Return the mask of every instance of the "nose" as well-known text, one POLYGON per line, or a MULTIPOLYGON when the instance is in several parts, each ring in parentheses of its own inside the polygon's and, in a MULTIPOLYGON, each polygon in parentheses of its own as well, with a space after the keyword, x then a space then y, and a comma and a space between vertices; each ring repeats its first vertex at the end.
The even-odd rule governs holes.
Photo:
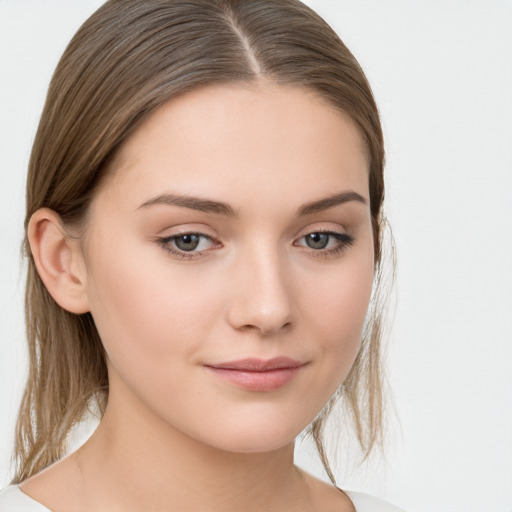
POLYGON ((236 270, 232 286, 232 299, 227 314, 229 324, 236 330, 257 332, 261 335, 268 336, 277 333, 292 326, 292 291, 288 277, 285 272, 286 266, 275 249, 264 249, 260 247, 239 258, 236 265, 236 270))

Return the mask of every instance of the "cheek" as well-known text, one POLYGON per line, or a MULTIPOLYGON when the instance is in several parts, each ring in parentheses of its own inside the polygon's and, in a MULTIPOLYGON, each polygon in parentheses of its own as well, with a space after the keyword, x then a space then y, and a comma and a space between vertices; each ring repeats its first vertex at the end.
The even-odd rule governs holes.
POLYGON ((316 290, 306 296, 303 308, 304 316, 309 318, 310 327, 316 330, 317 345, 322 357, 324 374, 328 382, 327 386, 333 392, 339 386, 350 370, 359 350, 373 284, 373 258, 365 256, 366 252, 359 257, 353 257, 344 264, 339 266, 339 270, 328 275, 312 289, 316 290))
POLYGON ((154 374, 155 368, 172 366, 173 361, 186 360, 192 357, 204 333, 208 331, 220 306, 218 297, 211 293, 209 287, 200 287, 200 282, 180 267, 167 261, 166 255, 158 253, 161 249, 149 246, 132 244, 123 250, 122 244, 116 242, 115 247, 108 247, 108 241, 104 240, 102 244, 101 258, 90 261, 88 288, 92 314, 109 358, 120 373, 124 367, 127 374, 135 368, 135 373, 154 374), (107 257, 106 254, 118 254, 118 257, 107 257))
POLYGON ((321 320, 321 324, 327 329, 342 333, 355 335, 361 331, 371 295, 373 283, 373 258, 370 251, 360 250, 351 254, 335 268, 324 273, 312 280, 308 287, 310 291, 307 298, 308 304, 307 309, 314 311, 314 315, 321 320))

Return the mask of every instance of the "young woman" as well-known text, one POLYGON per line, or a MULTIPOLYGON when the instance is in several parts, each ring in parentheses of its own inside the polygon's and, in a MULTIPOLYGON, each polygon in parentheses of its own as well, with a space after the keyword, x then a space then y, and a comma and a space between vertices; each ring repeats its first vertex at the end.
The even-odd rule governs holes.
POLYGON ((337 400, 348 408, 365 454, 380 438, 381 420, 379 279, 381 259, 384 150, 379 115, 368 84, 356 60, 326 23, 298 0, 109 0, 86 22, 70 43, 55 72, 34 145, 27 184, 26 250, 28 265, 26 309, 31 368, 17 426, 17 472, 10 486, 0 493, 0 511, 251 511, 385 512, 398 509, 363 494, 347 492, 316 479, 293 464, 294 440, 308 428, 334 484, 322 441, 324 422, 337 400), (82 447, 63 458, 68 432, 95 406, 102 417, 98 429, 82 447))

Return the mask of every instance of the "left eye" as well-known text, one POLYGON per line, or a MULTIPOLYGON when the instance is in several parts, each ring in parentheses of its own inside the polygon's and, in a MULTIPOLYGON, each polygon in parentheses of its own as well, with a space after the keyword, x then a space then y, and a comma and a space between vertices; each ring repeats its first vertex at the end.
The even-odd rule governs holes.
POLYGON ((349 235, 341 233, 331 232, 314 232, 306 235, 299 239, 298 245, 308 247, 317 250, 328 250, 349 245, 353 243, 353 238, 349 235))
POLYGON ((328 234, 324 233, 312 233, 305 236, 304 238, 307 246, 314 249, 326 249, 332 237, 328 234))

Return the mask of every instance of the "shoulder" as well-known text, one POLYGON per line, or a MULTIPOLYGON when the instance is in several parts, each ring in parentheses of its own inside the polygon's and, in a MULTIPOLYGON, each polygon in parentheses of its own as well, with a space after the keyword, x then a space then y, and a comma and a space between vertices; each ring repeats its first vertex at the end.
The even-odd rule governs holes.
POLYGON ((404 512, 403 510, 396 507, 390 504, 379 499, 363 493, 350 491, 343 491, 349 497, 353 504, 357 512, 404 512))
POLYGON ((0 491, 0 512, 51 512, 51 511, 22 492, 18 485, 10 485, 0 491))

